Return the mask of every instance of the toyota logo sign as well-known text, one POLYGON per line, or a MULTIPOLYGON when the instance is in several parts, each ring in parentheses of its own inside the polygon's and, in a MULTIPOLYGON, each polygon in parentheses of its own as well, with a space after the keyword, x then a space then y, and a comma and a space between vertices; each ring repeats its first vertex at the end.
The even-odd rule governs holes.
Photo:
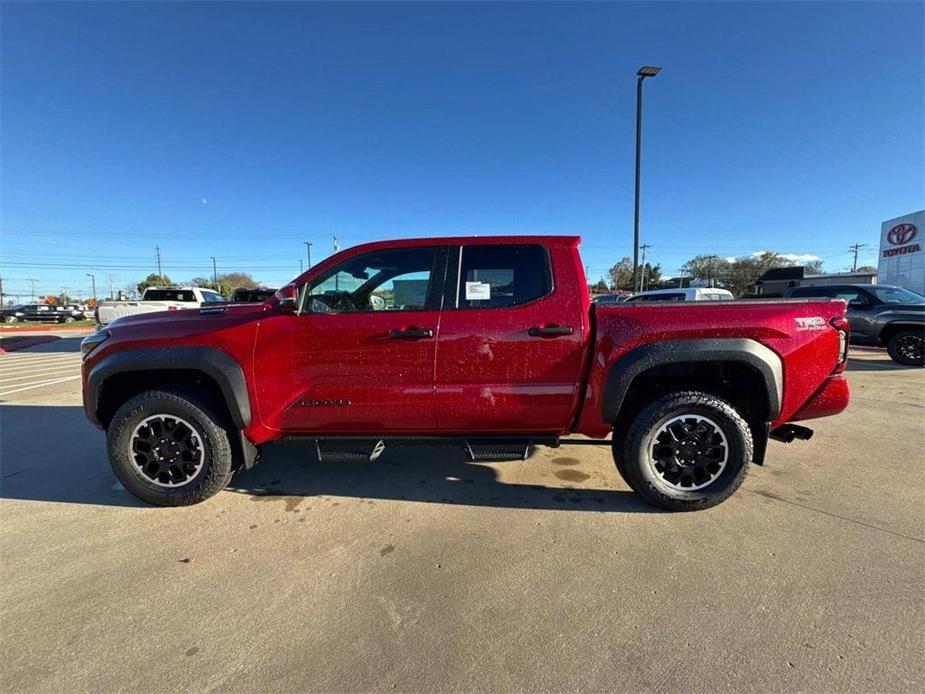
POLYGON ((917 230, 916 226, 910 223, 903 223, 895 226, 887 232, 887 240, 891 245, 898 246, 908 243, 914 239, 917 234, 917 230))

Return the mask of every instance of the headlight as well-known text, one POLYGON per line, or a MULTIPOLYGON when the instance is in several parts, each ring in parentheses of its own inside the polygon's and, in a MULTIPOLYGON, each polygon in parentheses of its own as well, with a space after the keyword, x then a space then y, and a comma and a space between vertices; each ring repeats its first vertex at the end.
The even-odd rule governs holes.
POLYGON ((80 346, 82 358, 84 359, 102 343, 110 337, 110 332, 107 330, 102 330, 87 337, 82 340, 80 346))

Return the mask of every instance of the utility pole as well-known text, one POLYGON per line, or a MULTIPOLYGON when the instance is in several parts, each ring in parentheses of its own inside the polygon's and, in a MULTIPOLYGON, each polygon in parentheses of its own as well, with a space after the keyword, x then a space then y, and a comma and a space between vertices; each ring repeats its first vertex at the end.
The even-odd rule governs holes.
POLYGON ((155 251, 156 249, 156 258, 158 273, 158 277, 163 277, 162 270, 161 261, 161 257, 160 253, 159 246, 156 246, 155 251))
POLYGON ((217 280, 217 272, 216 259, 215 257, 211 257, 212 262, 213 266, 213 284, 216 291, 219 291, 219 288, 217 280))
POLYGON ((642 252, 641 273, 641 279, 639 291, 645 291, 645 282, 646 278, 645 275, 646 253, 647 249, 652 246, 648 244, 644 244, 639 247, 642 252))
POLYGON ((857 270, 857 266, 858 254, 859 250, 867 247, 867 244, 854 244, 849 247, 849 251, 853 252, 854 256, 852 272, 854 272, 857 270))
POLYGON ((29 278, 28 281, 30 284, 30 302, 33 303, 35 302, 35 286, 38 280, 35 278, 29 278))
POLYGON ((95 282, 95 275, 92 273, 84 273, 91 278, 92 288, 92 295, 95 304, 97 299, 96 293, 95 282))
POLYGON ((643 82, 646 77, 655 77, 660 71, 662 67, 644 66, 637 71, 636 118, 636 145, 635 168, 635 194, 634 217, 634 243, 633 266, 633 286, 636 287, 639 279, 639 235, 640 201, 641 155, 642 123, 642 106, 643 82))
POLYGON ((300 276, 303 272, 304 274, 304 264, 302 260, 303 259, 299 259, 300 267, 300 276))
MULTIPOLYGON (((333 248, 335 255, 339 250, 339 246, 337 234, 333 234, 333 248)), ((335 291, 339 291, 339 273, 335 273, 335 291)))
POLYGON ((2 278, 1 276, 0 279, 0 308, 3 308, 4 304, 3 299, 2 278))
POLYGON ((306 247, 307 253, 307 257, 308 267, 310 270, 311 266, 311 260, 310 251, 312 244, 313 246, 312 242, 305 241, 304 243, 306 247))

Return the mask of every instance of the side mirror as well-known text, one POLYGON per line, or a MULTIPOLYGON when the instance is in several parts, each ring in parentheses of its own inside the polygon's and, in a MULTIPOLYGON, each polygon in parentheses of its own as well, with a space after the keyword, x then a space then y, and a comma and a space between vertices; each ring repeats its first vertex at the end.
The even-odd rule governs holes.
POLYGON ((281 312, 294 313, 298 312, 299 296, 299 285, 291 283, 280 288, 275 294, 278 301, 277 307, 281 312))

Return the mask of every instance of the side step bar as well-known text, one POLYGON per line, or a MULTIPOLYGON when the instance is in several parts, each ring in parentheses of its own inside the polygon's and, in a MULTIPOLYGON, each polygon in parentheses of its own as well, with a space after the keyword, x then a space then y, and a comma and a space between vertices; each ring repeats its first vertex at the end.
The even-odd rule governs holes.
POLYGON ((279 443, 313 446, 320 461, 329 462, 375 462, 389 445, 444 445, 462 448, 471 462, 493 462, 525 460, 534 452, 536 446, 541 445, 557 448, 561 445, 610 445, 610 440, 562 439, 556 436, 484 436, 465 437, 451 436, 442 437, 402 436, 376 437, 336 436, 317 438, 309 436, 289 436, 281 438, 279 443))

